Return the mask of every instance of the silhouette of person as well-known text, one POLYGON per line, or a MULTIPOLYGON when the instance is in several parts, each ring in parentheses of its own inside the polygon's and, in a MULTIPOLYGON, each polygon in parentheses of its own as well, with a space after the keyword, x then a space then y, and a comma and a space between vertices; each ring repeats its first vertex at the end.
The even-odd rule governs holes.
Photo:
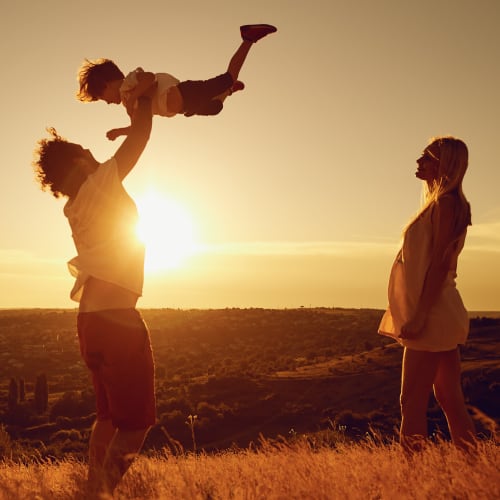
POLYGON ((458 257, 464 245, 467 228, 471 223, 470 206, 462 190, 462 182, 468 166, 468 151, 464 142, 454 137, 439 137, 432 140, 417 160, 416 177, 424 181, 424 205, 404 230, 402 247, 396 258, 391 271, 388 289, 389 306, 380 323, 379 333, 393 337, 404 346, 400 403, 402 418, 400 433, 401 443, 407 451, 420 449, 428 434, 426 414, 431 389, 445 414, 453 442, 466 450, 474 441, 474 425, 465 405, 460 378, 460 354, 458 346, 465 343, 469 329, 469 318, 455 283, 458 257))
MULTIPOLYGON (((81 67, 78 74, 80 89, 76 96, 83 102, 102 100, 110 104, 123 104, 130 116, 134 108, 136 97, 155 80, 158 84, 158 90, 153 101, 153 114, 169 117, 182 113, 186 116, 201 115, 217 115, 222 109, 225 98, 235 92, 244 88, 244 84, 238 80, 239 73, 253 44, 267 35, 278 31, 274 26, 266 24, 256 24, 240 26, 242 42, 230 60, 227 71, 219 76, 206 80, 193 81, 189 80, 181 82, 171 74, 144 72, 143 68, 138 68, 125 76, 115 63, 108 59, 99 59, 95 61, 86 60, 81 67)), ((108 131, 106 135, 110 141, 128 133, 129 126, 108 131)))
POLYGON ((135 304, 142 293, 144 265, 144 248, 134 234, 138 216, 135 204, 122 185, 122 181, 135 166, 149 139, 152 123, 152 99, 155 89, 153 85, 137 98, 138 105, 131 119, 131 131, 111 159, 101 164, 93 156, 90 151, 77 144, 66 141, 53 128, 49 130, 52 138, 39 140, 34 166, 40 186, 55 196, 68 198, 63 210, 69 221, 78 255, 68 263, 71 272, 76 278, 70 297, 79 303, 77 325, 81 354, 92 375, 95 391, 97 417, 90 436, 88 483, 90 498, 111 494, 141 448, 148 430, 155 422, 154 366, 149 332, 135 304))

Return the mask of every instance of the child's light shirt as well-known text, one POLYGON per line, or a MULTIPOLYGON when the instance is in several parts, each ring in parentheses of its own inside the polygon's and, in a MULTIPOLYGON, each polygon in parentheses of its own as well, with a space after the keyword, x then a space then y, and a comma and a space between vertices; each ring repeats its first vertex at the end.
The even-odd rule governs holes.
MULTIPOLYGON (((168 117, 174 116, 177 113, 168 111, 167 93, 169 88, 177 85, 180 81, 173 76, 167 73, 156 73, 155 78, 158 85, 154 96, 152 100, 152 110, 153 114, 168 117)), ((137 73, 144 72, 144 70, 140 67, 129 73, 125 78, 120 88, 120 95, 122 103, 126 108, 131 93, 137 85, 138 83, 137 73)))
POLYGON ((64 213, 68 218, 78 255, 68 262, 69 271, 77 279, 70 294, 71 299, 79 302, 86 281, 90 276, 117 285, 133 292, 140 296, 142 292, 144 273, 144 246, 138 239, 135 231, 138 218, 137 207, 123 186, 118 174, 116 159, 112 158, 98 167, 95 172, 88 176, 75 197, 67 202, 64 208, 64 213))

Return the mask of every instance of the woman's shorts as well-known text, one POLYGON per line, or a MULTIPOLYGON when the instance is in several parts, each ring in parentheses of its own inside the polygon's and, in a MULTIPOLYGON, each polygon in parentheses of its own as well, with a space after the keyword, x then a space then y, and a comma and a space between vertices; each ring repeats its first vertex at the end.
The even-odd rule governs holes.
POLYGON ((78 313, 77 325, 81 354, 87 366, 91 371, 96 397, 97 420, 110 420, 117 429, 132 430, 145 429, 155 423, 156 417, 154 386, 154 365, 149 332, 139 312, 134 309, 117 309, 102 311, 78 313))

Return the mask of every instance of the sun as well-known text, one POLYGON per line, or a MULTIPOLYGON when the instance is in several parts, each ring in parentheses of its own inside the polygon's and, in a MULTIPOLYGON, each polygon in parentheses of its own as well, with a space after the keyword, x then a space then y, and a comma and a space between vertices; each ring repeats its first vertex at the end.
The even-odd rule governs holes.
POLYGON ((161 195, 156 191, 151 190, 135 198, 139 214, 139 219, 137 227, 137 235, 146 246, 145 271, 156 272, 181 267, 187 258, 194 253, 196 246, 195 232, 192 219, 183 206, 174 200, 161 195))

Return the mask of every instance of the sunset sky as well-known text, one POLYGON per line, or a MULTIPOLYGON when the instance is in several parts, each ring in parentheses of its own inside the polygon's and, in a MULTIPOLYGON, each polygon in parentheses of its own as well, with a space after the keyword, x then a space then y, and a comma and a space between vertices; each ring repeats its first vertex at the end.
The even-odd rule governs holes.
POLYGON ((262 22, 275 24, 279 31, 255 44, 239 77, 247 87, 229 98, 218 117, 156 117, 147 150, 124 184, 147 218, 153 201, 157 214, 144 224, 158 239, 149 243, 149 262, 140 307, 175 307, 186 308, 335 306, 385 308, 388 274, 400 242, 401 230, 420 205, 421 183, 415 178, 416 160, 432 135, 451 134, 463 138, 470 148, 470 167, 463 186, 472 206, 473 222, 459 265, 457 282, 468 310, 500 310, 500 4, 499 0, 250 0, 118 1, 22 0, 4 5, 0 19, 2 78, 1 92, 2 122, 0 281, 0 307, 75 307, 68 294, 73 282, 65 263, 76 254, 63 208, 64 203, 39 190, 30 167, 37 140, 46 136, 45 127, 54 126, 62 136, 89 148, 100 162, 110 158, 119 144, 104 137, 108 129, 129 124, 125 109, 100 102, 84 104, 76 100, 76 72, 84 58, 111 57, 126 73, 140 65, 146 70, 171 73, 180 79, 205 79, 223 72, 240 42, 239 25, 262 22), (175 255, 169 251, 186 238, 192 253, 175 255))

